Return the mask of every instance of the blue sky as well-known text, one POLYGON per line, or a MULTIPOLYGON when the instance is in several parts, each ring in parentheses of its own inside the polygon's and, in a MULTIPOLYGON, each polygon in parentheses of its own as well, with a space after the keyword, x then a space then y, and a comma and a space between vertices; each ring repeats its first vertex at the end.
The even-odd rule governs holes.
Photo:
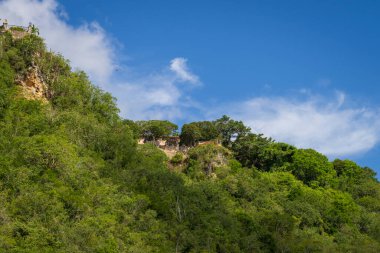
POLYGON ((336 157, 353 159, 363 166, 369 166, 380 172, 380 112, 380 63, 380 1, 291 1, 222 1, 161 1, 127 0, 123 1, 57 0, 2 0, 0 4, 0 17, 8 16, 9 22, 24 23, 31 21, 38 25, 49 47, 70 59, 75 67, 86 70, 94 82, 117 97, 122 116, 134 119, 166 118, 180 124, 194 120, 213 119, 225 114, 244 121, 256 131, 302 147, 311 147, 326 154, 331 158, 336 157))

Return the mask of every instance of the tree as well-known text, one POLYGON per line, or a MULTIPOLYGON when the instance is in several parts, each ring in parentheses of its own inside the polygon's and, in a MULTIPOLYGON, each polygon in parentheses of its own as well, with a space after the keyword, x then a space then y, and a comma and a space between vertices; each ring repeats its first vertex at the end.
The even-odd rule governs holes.
POLYGON ((321 154, 314 150, 310 149, 298 149, 292 157, 293 161, 291 168, 292 173, 299 179, 306 184, 311 185, 315 184, 323 186, 330 185, 333 179, 336 174, 333 168, 333 164, 329 162, 327 157, 321 154))
POLYGON ((132 120, 125 119, 124 118, 123 123, 128 126, 133 133, 135 139, 137 139, 141 136, 142 132, 142 130, 140 126, 132 120))
POLYGON ((169 121, 165 120, 151 120, 147 121, 137 121, 136 124, 140 127, 141 131, 141 137, 142 137, 146 140, 150 141, 154 141, 157 139, 167 136, 171 136, 175 134, 178 127, 177 125, 169 121))
POLYGON ((195 146, 198 141, 202 138, 202 134, 201 131, 197 125, 193 124, 184 124, 181 131, 180 138, 180 145, 191 146, 195 146))
POLYGON ((198 166, 209 176, 214 172, 215 168, 227 164, 227 161, 230 156, 230 151, 223 147, 212 144, 205 145, 201 145, 190 149, 189 154, 189 158, 193 160, 197 164, 194 166, 198 166))
POLYGON ((12 86, 14 82, 14 72, 9 63, 5 61, 0 59, 0 118, 2 117, 6 107, 9 106, 10 100, 10 95, 12 90, 12 86))
POLYGON ((272 142, 272 139, 264 137, 262 134, 253 134, 251 133, 245 136, 242 136, 235 141, 232 146, 232 150, 234 151, 236 159, 244 166, 249 167, 253 166, 262 170, 270 170, 264 167, 267 162, 265 155, 265 151, 269 146, 272 142))
POLYGON ((250 128, 245 126, 242 121, 237 121, 233 120, 224 114, 221 118, 214 121, 215 126, 222 138, 222 144, 225 146, 230 147, 232 143, 232 141, 244 136, 249 133, 251 129, 250 128))
POLYGON ((194 146, 197 142, 202 141, 208 141, 217 139, 219 136, 219 134, 215 126, 212 122, 208 121, 200 121, 198 122, 193 122, 188 124, 184 124, 181 130, 181 134, 180 136, 182 145, 190 146, 194 146))
POLYGON ((212 122, 208 121, 199 121, 201 122, 196 122, 190 123, 196 125, 199 129, 201 134, 200 141, 208 141, 216 139, 219 135, 219 134, 215 126, 212 122))
POLYGON ((292 156, 293 156, 297 149, 293 146, 285 143, 281 143, 273 142, 275 143, 271 143, 266 147, 264 149, 261 157, 263 161, 262 162, 262 166, 267 169, 271 171, 287 171, 293 160, 292 156))

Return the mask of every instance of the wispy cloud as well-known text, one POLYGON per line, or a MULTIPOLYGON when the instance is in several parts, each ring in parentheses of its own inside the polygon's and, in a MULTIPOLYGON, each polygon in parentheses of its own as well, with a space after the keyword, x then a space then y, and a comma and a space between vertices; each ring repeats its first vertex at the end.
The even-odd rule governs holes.
POLYGON ((190 72, 190 71, 187 65, 187 59, 179 57, 171 60, 170 64, 170 68, 178 77, 180 79, 183 81, 185 81, 195 84, 199 83, 199 79, 198 76, 197 76, 190 72))
POLYGON ((222 108, 221 111, 242 120, 256 132, 263 133, 267 136, 273 137, 277 140, 290 143, 298 147, 309 148, 313 148, 329 156, 342 156, 363 153, 374 147, 380 140, 380 113, 378 109, 350 107, 345 100, 345 94, 338 91, 333 99, 322 97, 315 97, 309 96, 299 99, 283 97, 256 97, 240 103, 231 104, 222 108))
POLYGON ((56 0, 2 0, 0 3, 0 17, 8 19, 10 24, 22 25, 26 26, 30 21, 39 27, 41 36, 46 40, 47 46, 53 50, 62 54, 71 61, 73 67, 86 71, 95 82, 99 85, 104 84, 112 74, 116 66, 115 59, 114 48, 107 35, 98 23, 94 22, 84 24, 78 27, 74 27, 66 23, 68 16, 56 0))
POLYGON ((194 84, 199 82, 199 78, 191 72, 183 58, 176 58, 170 61, 170 65, 153 74, 131 80, 127 78, 122 79, 117 86, 111 87, 111 91, 118 96, 118 102, 123 116, 134 119, 165 119, 176 120, 190 115, 187 109, 197 107, 197 105, 188 94, 188 92, 194 84), (182 62, 178 66, 178 61, 182 62))

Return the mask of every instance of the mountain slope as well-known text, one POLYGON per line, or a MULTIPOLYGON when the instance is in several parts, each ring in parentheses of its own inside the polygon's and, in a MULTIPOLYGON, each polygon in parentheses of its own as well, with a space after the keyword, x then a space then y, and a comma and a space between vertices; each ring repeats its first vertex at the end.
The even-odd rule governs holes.
POLYGON ((196 122, 183 132, 192 146, 196 141, 222 136, 224 147, 211 144, 191 148, 186 156, 169 161, 163 152, 152 144, 136 145, 141 132, 138 124, 121 119, 113 97, 91 84, 84 72, 72 72, 67 61, 61 56, 47 51, 41 38, 32 34, 16 40, 7 31, 0 36, 0 252, 378 252, 380 248, 380 185, 371 169, 360 167, 351 161, 328 161, 326 157, 313 150, 303 150, 253 134, 239 123, 224 117, 214 122, 196 122), (45 88, 39 97, 26 96, 19 80, 29 80, 31 73, 36 73, 45 88), (231 142, 230 129, 241 134, 235 142, 231 142))

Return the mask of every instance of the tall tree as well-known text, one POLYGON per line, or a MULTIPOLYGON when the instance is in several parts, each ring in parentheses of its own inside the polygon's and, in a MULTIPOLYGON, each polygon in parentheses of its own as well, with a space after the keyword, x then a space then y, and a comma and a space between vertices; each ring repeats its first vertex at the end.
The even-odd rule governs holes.
POLYGON ((180 138, 181 142, 180 145, 191 146, 195 146, 198 141, 202 138, 202 134, 200 129, 199 128, 196 124, 184 124, 181 131, 180 138))
POLYGON ((225 115, 224 114, 221 118, 214 121, 215 126, 217 130, 220 134, 222 138, 222 144, 225 146, 229 147, 232 145, 232 141, 237 139, 240 137, 244 136, 249 133, 251 129, 248 127, 244 125, 242 121, 236 121, 225 115))
POLYGON ((293 156, 292 173, 299 179, 305 183, 309 185, 315 184, 324 186, 331 184, 333 179, 336 174, 335 170, 333 169, 333 165, 329 162, 327 157, 321 154, 314 150, 310 149, 298 149, 293 156))
POLYGON ((178 127, 177 125, 169 121, 165 120, 151 120, 147 121, 138 121, 136 122, 139 127, 140 127, 141 131, 141 135, 145 140, 154 141, 165 136, 171 136, 175 134, 178 127))

